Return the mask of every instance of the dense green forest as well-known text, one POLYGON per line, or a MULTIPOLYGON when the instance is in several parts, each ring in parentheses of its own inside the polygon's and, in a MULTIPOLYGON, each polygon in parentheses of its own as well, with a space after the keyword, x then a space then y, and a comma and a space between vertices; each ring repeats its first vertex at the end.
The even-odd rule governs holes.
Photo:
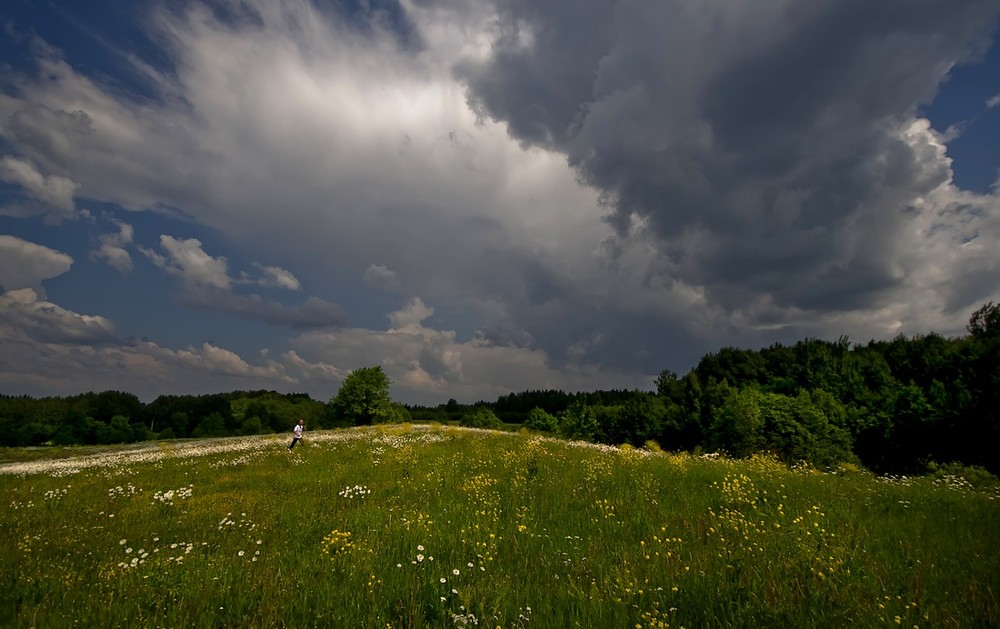
POLYGON ((1000 473, 1000 307, 990 302, 972 314, 966 336, 948 339, 934 333, 859 344, 813 339, 756 350, 728 347, 706 355, 684 376, 666 370, 655 380, 655 391, 621 390, 569 393, 558 391, 527 391, 469 405, 452 400, 434 407, 393 405, 388 399, 388 382, 380 368, 362 368, 329 403, 315 400, 306 394, 281 394, 271 391, 239 391, 203 396, 165 395, 145 404, 132 394, 114 391, 37 399, 25 396, 0 396, 0 445, 13 446, 127 443, 153 439, 242 435, 289 431, 300 416, 313 429, 383 421, 438 421, 485 427, 513 424, 567 438, 641 446, 652 440, 662 449, 724 453, 738 457, 761 451, 773 452, 789 463, 803 461, 822 467, 857 462, 879 473, 919 473, 940 464, 959 463, 1000 473))

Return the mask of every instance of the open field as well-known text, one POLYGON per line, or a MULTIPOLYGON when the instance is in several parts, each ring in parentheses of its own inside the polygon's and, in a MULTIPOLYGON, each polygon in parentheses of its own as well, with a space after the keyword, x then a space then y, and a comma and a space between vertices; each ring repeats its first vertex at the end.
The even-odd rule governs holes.
POLYGON ((867 626, 946 627, 998 626, 1000 617, 1000 496, 972 489, 960 480, 882 479, 853 468, 834 475, 786 467, 766 457, 737 461, 573 444, 526 435, 442 427, 400 425, 307 434, 306 445, 289 453, 284 436, 157 444, 50 459, 6 453, 1 468, 0 625, 20 627, 104 626, 582 627, 867 626))

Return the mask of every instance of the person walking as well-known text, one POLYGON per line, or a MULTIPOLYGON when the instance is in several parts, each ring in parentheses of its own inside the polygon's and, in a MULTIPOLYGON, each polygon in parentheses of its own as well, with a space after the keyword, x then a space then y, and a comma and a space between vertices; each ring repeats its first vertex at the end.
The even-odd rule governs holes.
POLYGON ((288 450, 292 450, 296 444, 302 439, 304 427, 304 419, 299 419, 293 430, 293 438, 288 450))

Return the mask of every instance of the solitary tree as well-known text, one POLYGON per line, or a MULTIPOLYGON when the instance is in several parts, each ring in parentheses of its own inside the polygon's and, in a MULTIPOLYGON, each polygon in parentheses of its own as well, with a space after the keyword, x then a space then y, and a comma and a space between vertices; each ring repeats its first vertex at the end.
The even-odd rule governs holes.
POLYGON ((391 404, 389 393, 390 381, 381 366, 359 368, 347 375, 336 396, 331 399, 328 405, 332 415, 338 422, 356 425, 369 425, 376 421, 389 415, 391 404))

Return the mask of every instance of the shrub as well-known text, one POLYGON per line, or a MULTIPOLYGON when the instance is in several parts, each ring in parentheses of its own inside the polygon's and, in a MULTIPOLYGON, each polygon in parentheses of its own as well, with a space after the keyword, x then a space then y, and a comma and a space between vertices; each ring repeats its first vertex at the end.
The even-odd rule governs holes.
POLYGON ((460 425, 468 427, 478 428, 497 429, 502 428, 502 423, 492 410, 485 407, 481 407, 476 409, 473 413, 464 415, 460 421, 460 425))
POLYGON ((535 407, 529 413, 524 425, 525 428, 541 432, 552 433, 556 432, 560 426, 557 418, 539 407, 535 407))

